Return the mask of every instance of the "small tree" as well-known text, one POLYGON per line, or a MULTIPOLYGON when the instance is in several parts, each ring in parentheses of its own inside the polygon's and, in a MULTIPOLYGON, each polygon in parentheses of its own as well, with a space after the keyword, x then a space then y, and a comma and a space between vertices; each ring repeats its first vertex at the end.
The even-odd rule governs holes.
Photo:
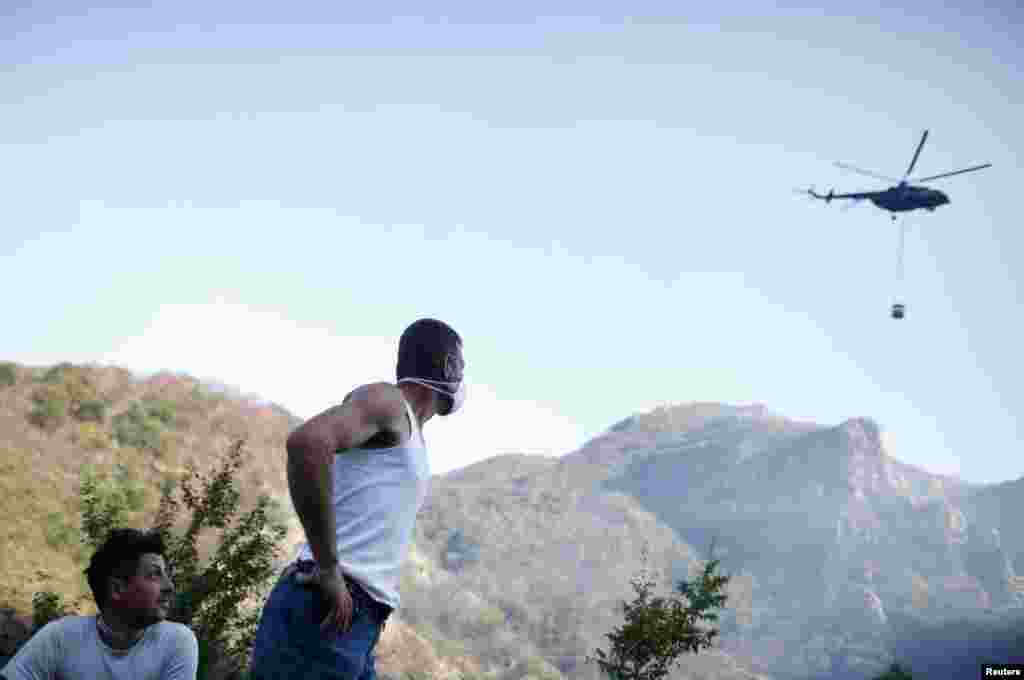
POLYGON ((174 571, 178 589, 178 596, 169 618, 190 626, 196 634, 200 647, 200 677, 206 677, 215 668, 234 674, 242 672, 254 640, 259 618, 258 608, 246 614, 240 605, 261 598, 269 586, 279 545, 286 535, 286 527, 269 519, 272 503, 268 496, 260 496, 255 508, 230 526, 239 508, 240 494, 236 486, 237 473, 243 462, 244 440, 237 440, 211 475, 201 476, 193 465, 189 465, 190 474, 181 481, 182 500, 191 513, 191 518, 183 534, 174 534, 173 527, 181 505, 172 494, 172 485, 164 484, 154 526, 164 534, 168 550, 168 563, 174 571), (199 564, 197 542, 200 535, 207 528, 219 529, 221 535, 216 551, 204 567, 199 564))
POLYGON ((601 670, 614 680, 660 680, 669 673, 670 667, 683 653, 696 653, 711 646, 719 631, 713 627, 707 628, 700 626, 700 622, 716 623, 719 615, 712 610, 723 608, 727 598, 723 591, 729 580, 728 576, 715 574, 720 561, 712 559, 704 565, 702 574, 694 581, 682 580, 678 582, 675 595, 668 597, 651 597, 655 583, 646 570, 647 548, 645 544, 642 555, 644 569, 631 582, 637 597, 630 603, 622 602, 625 623, 605 636, 611 643, 610 650, 595 649, 596 659, 587 656, 587 662, 596 661, 601 670))

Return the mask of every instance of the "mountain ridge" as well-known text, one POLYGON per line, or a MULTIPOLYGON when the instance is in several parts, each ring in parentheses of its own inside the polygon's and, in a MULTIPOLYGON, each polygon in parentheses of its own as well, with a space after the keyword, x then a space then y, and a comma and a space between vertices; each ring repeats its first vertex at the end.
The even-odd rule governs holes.
MULTIPOLYGON (((641 549, 649 548, 649 569, 664 585, 695 575, 713 539, 723 566, 733 577, 718 650, 690 658, 669 679, 863 677, 891 662, 905 621, 941 623, 952 618, 1020 610, 1019 599, 1004 586, 1024 568, 1024 537, 1016 521, 1024 478, 995 485, 974 485, 899 462, 887 451, 877 422, 861 415, 830 426, 789 420, 758 404, 741 406, 693 401, 630 415, 573 451, 557 458, 514 453, 496 456, 432 478, 403 577, 403 606, 395 618, 395 633, 382 640, 382 673, 390 679, 426 667, 438 679, 462 671, 507 680, 597 680, 596 668, 581 661, 620 620, 617 604, 632 597, 628 579, 641 568, 641 549)), ((0 585, 0 598, 25 604, 39 583, 32 575, 35 567, 74 573, 75 566, 39 534, 52 507, 72 516, 76 473, 84 462, 104 467, 126 462, 150 487, 191 459, 208 467, 210 453, 240 434, 249 438, 252 468, 242 475, 245 499, 267 491, 288 507, 282 452, 284 439, 299 419, 264 402, 213 390, 188 376, 161 374, 140 378, 116 367, 72 368, 18 368, 15 385, 0 389, 0 443, 4 466, 0 502, 17 503, 19 517, 5 527, 4 544, 17 546, 0 559, 9 583, 0 585), (141 403, 171 403, 176 408, 155 455, 126 446, 87 447, 85 424, 70 418, 46 430, 30 423, 34 393, 53 394, 58 387, 67 394, 88 388, 110 405, 107 417, 89 427, 111 435, 114 418, 141 403)), ((284 560, 303 537, 292 516, 284 560)), ((56 578, 53 584, 74 595, 75 580, 56 578)))

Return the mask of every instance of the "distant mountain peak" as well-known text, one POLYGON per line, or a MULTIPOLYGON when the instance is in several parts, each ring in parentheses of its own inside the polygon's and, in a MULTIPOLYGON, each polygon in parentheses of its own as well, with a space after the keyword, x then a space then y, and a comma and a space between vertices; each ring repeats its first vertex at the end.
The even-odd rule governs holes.
POLYGON ((717 402, 694 401, 675 404, 667 404, 658 406, 645 412, 635 414, 618 422, 609 429, 613 432, 620 432, 628 430, 640 430, 654 432, 682 432, 703 426, 712 421, 727 418, 734 418, 746 420, 767 420, 775 417, 764 404, 758 403, 743 405, 734 405, 717 402))
POLYGON ((881 437, 881 429, 875 421, 868 417, 856 417, 845 421, 837 428, 844 443, 850 451, 865 454, 885 455, 884 449, 881 437))

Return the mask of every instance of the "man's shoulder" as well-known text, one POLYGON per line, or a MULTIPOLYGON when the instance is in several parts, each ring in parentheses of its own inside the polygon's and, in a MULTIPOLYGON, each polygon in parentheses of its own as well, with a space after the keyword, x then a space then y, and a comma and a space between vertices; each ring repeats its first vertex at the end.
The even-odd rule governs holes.
POLYGON ((198 663, 198 641, 193 631, 186 625, 165 620, 151 626, 155 653, 161 659, 160 663, 167 667, 179 668, 183 667, 188 668, 198 663))
POLYGON ((191 644, 196 641, 195 633, 187 626, 181 623, 164 620, 154 624, 152 627, 157 638, 161 640, 173 641, 177 643, 191 644))
POLYGON ((393 419, 405 418, 405 399, 402 391, 396 384, 385 382, 376 382, 361 385, 350 392, 344 402, 354 401, 358 402, 362 408, 381 417, 393 419))
POLYGON ((95 626, 96 616, 72 615, 68 615, 51 621, 38 630, 37 635, 42 635, 50 637, 60 637, 68 635, 78 635, 90 631, 92 626, 95 626))
POLYGON ((49 677, 61 663, 80 654, 88 635, 94 630, 95 616, 68 615, 48 622, 32 635, 7 662, 0 674, 0 678, 7 680, 41 677, 49 677))
POLYGON ((403 399, 402 391, 397 384, 381 381, 382 382, 365 383, 353 389, 346 398, 346 400, 353 398, 366 399, 379 399, 387 401, 396 401, 400 403, 403 399))

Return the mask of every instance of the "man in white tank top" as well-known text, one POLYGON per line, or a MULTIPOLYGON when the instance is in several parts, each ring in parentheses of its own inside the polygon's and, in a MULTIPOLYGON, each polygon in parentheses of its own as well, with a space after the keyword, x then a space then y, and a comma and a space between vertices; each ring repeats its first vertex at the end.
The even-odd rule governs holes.
POLYGON ((250 670, 252 680, 376 680, 373 653, 386 619, 399 604, 398 579, 411 542, 415 519, 426 495, 430 472, 421 427, 435 415, 447 416, 459 410, 464 400, 462 339, 447 324, 433 319, 422 319, 407 327, 400 339, 395 383, 374 383, 357 387, 338 405, 314 417, 295 430, 286 441, 289 491, 307 539, 266 600, 256 636, 250 670))

